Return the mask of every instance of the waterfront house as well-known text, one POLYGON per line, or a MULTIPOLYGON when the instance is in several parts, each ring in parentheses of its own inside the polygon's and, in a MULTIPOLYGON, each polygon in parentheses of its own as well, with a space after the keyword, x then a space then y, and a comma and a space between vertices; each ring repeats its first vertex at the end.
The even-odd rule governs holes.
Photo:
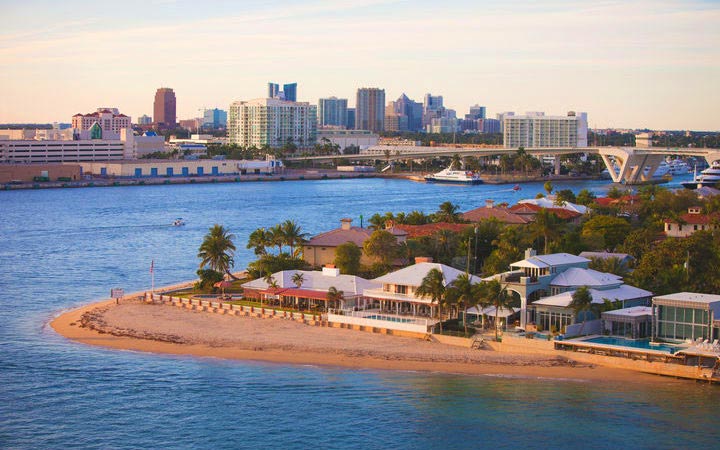
POLYGON ((635 339, 647 338, 651 335, 652 313, 652 307, 648 306, 634 306, 601 313, 601 328, 604 334, 635 339))
MULTIPOLYGON (((374 230, 368 228, 352 226, 352 219, 348 218, 342 218, 340 228, 334 229, 315 236, 304 244, 303 259, 310 265, 314 267, 319 267, 334 263, 336 248, 345 243, 352 242, 362 250, 364 242, 369 239, 374 230)), ((391 227, 386 230, 394 235, 399 243, 404 242, 407 236, 407 232, 391 227)), ((360 262, 364 265, 370 265, 376 261, 367 255, 363 251, 360 262)))
POLYGON ((492 200, 486 200, 486 205, 466 212, 461 215, 462 219, 474 223, 490 219, 494 219, 506 225, 522 225, 532 222, 534 217, 535 212, 532 214, 517 214, 506 207, 500 206, 496 206, 492 200))
POLYGON ((688 213, 681 215, 678 220, 670 219, 665 219, 664 224, 664 232, 667 237, 686 237, 692 235, 695 231, 713 230, 717 229, 720 224, 720 212, 705 214, 702 213, 702 208, 698 206, 688 208, 688 213))
POLYGON ((272 281, 261 278, 242 284, 245 297, 259 300, 270 305, 285 305, 297 307, 301 309, 315 309, 324 310, 328 308, 344 309, 357 307, 363 301, 363 290, 378 287, 380 284, 357 276, 340 274, 339 269, 332 267, 323 267, 321 271, 288 270, 272 273, 272 281), (332 286, 343 293, 342 298, 332 301, 328 301, 328 292, 332 286), (302 275, 302 281, 298 287, 297 274, 302 275), (274 282, 275 286, 270 285, 274 282))
POLYGON ((700 340, 706 343, 712 343, 720 338, 720 295, 697 293, 681 292, 654 297, 652 301, 653 329, 653 339, 681 342, 689 340, 695 341, 700 340))
POLYGON ((430 223, 418 225, 398 224, 392 226, 392 229, 399 230, 406 233, 408 239, 415 239, 428 236, 431 236, 442 230, 447 230, 456 233, 460 233, 469 227, 474 226, 471 224, 453 223, 443 222, 436 222, 434 223, 430 223))
POLYGON ((575 224, 579 223, 582 216, 582 213, 569 209, 553 206, 547 206, 547 203, 539 204, 523 202, 515 205, 509 208, 509 211, 526 219, 531 222, 535 221, 535 217, 540 210, 545 210, 555 215, 560 219, 566 222, 575 224))

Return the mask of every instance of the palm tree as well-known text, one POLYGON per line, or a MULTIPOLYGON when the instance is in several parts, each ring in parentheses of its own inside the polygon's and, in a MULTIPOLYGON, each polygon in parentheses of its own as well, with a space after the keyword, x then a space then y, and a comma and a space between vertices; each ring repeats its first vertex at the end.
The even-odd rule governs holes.
POLYGON ((306 240, 307 234, 302 231, 301 227, 291 220, 287 220, 280 225, 283 233, 283 237, 286 244, 290 246, 290 252, 293 257, 297 256, 295 253, 295 246, 299 246, 297 250, 302 250, 302 245, 306 240))
POLYGON ((450 168, 453 170, 459 170, 463 167, 463 163, 461 158, 458 154, 454 154, 451 159, 450 168))
POLYGON ((593 299, 589 289, 587 286, 582 286, 572 293, 572 300, 569 306, 574 311, 576 318, 579 317, 580 313, 584 313, 581 327, 579 333, 581 336, 587 317, 587 312, 593 308, 592 301, 593 299))
POLYGON ((556 215, 545 208, 542 208, 535 216, 534 222, 529 226, 531 230, 531 235, 533 239, 543 238, 544 246, 544 254, 548 254, 550 241, 557 239, 561 234, 565 224, 556 215))
POLYGON ((269 236, 269 240, 272 245, 278 247, 278 255, 282 255, 282 248, 285 242, 284 236, 284 232, 280 223, 268 229, 269 236))
POLYGON ((344 291, 338 290, 333 286, 329 286, 326 298, 326 310, 329 310, 330 303, 335 302, 341 302, 344 298, 344 291))
POLYGON ((421 297, 429 297, 432 303, 437 304, 437 312, 440 328, 440 333, 442 333, 442 310, 445 304, 446 296, 446 284, 442 270, 435 268, 429 271, 423 279, 420 285, 416 290, 416 294, 421 297))
POLYGON ((229 272, 234 264, 233 254, 236 248, 233 242, 234 236, 229 231, 219 224, 216 224, 210 228, 201 245, 197 256, 201 259, 200 266, 200 270, 207 266, 214 271, 227 274, 234 279, 238 279, 229 272))
POLYGON ((297 287, 299 289, 305 281, 304 274, 300 272, 296 272, 292 277, 292 281, 297 287))
MULTIPOLYGON (((268 284, 268 288, 271 289, 276 289, 278 288, 278 284, 275 278, 271 272, 268 272, 264 278, 264 281, 268 284)), ((262 306, 262 296, 260 297, 261 303, 261 308, 262 306)))
MULTIPOLYGON (((478 303, 474 300, 478 298, 478 289, 479 285, 472 283, 472 277, 467 273, 463 273, 454 280, 448 292, 448 296, 456 301, 460 306, 461 311, 465 312, 467 307, 468 307, 473 303, 478 303)), ((464 317, 463 321, 465 333, 467 336, 467 322, 464 317)))
POLYGON ((268 231, 264 228, 258 228, 252 232, 249 236, 248 241, 246 248, 251 249, 249 248, 254 248, 255 255, 259 256, 263 256, 267 254, 267 247, 273 244, 271 242, 271 237, 268 231))
POLYGON ((458 214, 459 206, 454 204, 450 201, 446 201, 439 205, 439 211, 436 213, 439 220, 437 221, 441 221, 454 223, 458 221, 459 213, 458 214))
POLYGON ((513 296, 506 290, 507 286, 503 286, 498 280, 490 280, 482 284, 480 290, 480 301, 485 304, 495 307, 495 339, 498 340, 498 327, 499 309, 510 309, 513 301, 513 296))

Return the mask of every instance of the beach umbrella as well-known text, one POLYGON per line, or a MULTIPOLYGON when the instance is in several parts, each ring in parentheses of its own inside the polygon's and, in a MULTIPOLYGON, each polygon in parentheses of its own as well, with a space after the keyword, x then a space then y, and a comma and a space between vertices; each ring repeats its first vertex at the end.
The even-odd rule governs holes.
POLYGON ((217 287, 221 288, 223 296, 225 292, 225 289, 232 286, 232 282, 228 280, 221 280, 223 281, 216 282, 213 286, 217 288, 217 287))

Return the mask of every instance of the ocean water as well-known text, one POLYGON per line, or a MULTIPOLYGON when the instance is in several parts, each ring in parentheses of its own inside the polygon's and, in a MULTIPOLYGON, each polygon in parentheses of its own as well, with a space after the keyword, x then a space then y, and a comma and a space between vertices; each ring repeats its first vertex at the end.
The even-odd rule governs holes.
MULTIPOLYGON (((432 213, 446 199, 466 210, 484 204, 486 198, 510 202, 542 192, 541 184, 526 184, 518 194, 503 186, 443 186, 396 180, 358 180, 0 191, 0 448, 259 448, 275 446, 291 448, 716 448, 720 433, 717 406, 720 402, 720 388, 703 384, 663 382, 652 386, 504 377, 359 370, 145 354, 96 348, 67 341, 54 333, 47 323, 63 310, 108 297, 110 288, 123 287, 128 292, 150 288, 149 264, 154 259, 157 286, 192 279, 197 266, 196 250, 208 228, 218 222, 236 234, 238 268, 252 260, 251 251, 244 248, 249 231, 292 218, 311 234, 337 227, 341 217, 368 217, 376 212, 421 210, 432 213), (170 225, 176 216, 185 218, 188 226, 176 228, 170 225)), ((558 185, 578 191, 586 186, 600 194, 609 187, 600 181, 558 185)))

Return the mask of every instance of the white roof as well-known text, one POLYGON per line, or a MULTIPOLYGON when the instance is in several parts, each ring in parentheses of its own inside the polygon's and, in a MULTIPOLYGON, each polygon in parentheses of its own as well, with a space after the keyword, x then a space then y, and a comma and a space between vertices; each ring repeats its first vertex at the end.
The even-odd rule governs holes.
MULTIPOLYGON (((476 306, 466 310, 466 313, 470 314, 485 315, 492 317, 495 317, 495 313, 496 309, 494 306, 490 306, 480 309, 476 306)), ((502 317, 504 318, 512 315, 519 311, 518 309, 509 308, 505 308, 501 307, 498 312, 498 317, 502 317)))
MULTIPOLYGON (((589 289, 592 299, 592 303, 597 304, 602 304, 606 298, 612 301, 617 300, 629 300, 653 296, 651 292, 628 285, 623 285, 616 288, 604 290, 593 289, 589 289)), ((572 301, 572 294, 576 291, 570 291, 548 297, 544 297, 532 303, 535 305, 540 305, 562 307, 568 307, 572 301)))
MULTIPOLYGON (((438 269, 443 273, 444 285, 446 286, 453 282, 456 278, 465 272, 446 265, 438 263, 434 263, 422 262, 396 271, 377 278, 371 281, 376 283, 415 286, 420 286, 425 276, 433 269, 438 269)), ((481 282, 481 278, 471 275, 471 283, 477 283, 481 282)))
POLYGON ((511 267, 532 268, 544 268, 569 264, 586 263, 590 263, 589 259, 566 253, 554 253, 556 254, 538 255, 510 264, 511 267))
POLYGON ((695 303, 705 304, 709 304, 717 302, 720 302, 720 295, 710 294, 697 293, 683 292, 679 292, 681 293, 676 293, 659 296, 657 296, 653 299, 662 300, 681 301, 695 303))
POLYGON ((578 268, 573 267, 566 270, 555 277, 551 282, 552 286, 574 287, 585 286, 591 287, 596 286, 610 286, 622 284, 622 277, 610 273, 600 272, 592 269, 578 268))
MULTIPOLYGON (((325 274, 321 271, 286 270, 274 273, 273 276, 279 288, 297 288, 297 285, 292 281, 292 277, 298 272, 303 274, 304 280, 300 288, 309 290, 326 291, 331 287, 335 287, 338 291, 343 291, 345 296, 361 295, 365 289, 371 289, 381 287, 380 283, 368 280, 357 276, 340 274, 336 275, 325 274)), ((242 284, 243 288, 263 290, 269 287, 268 283, 262 278, 261 278, 242 284)))
POLYGON ((521 200, 517 203, 535 204, 543 208, 559 208, 564 209, 582 214, 585 214, 587 211, 587 207, 585 206, 572 203, 568 202, 563 202, 561 206, 554 203, 554 196, 550 196, 549 198, 544 197, 535 199, 527 199, 521 200))
POLYGON ((608 315, 612 316, 635 317, 650 315, 652 315, 652 307, 646 306, 635 306, 632 307, 615 310, 603 312, 603 316, 608 315))

